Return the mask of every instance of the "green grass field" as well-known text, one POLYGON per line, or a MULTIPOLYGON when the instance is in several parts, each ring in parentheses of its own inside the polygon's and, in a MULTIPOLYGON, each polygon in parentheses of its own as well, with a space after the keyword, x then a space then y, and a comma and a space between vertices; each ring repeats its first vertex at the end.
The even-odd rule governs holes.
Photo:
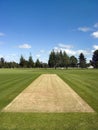
POLYGON ((43 69, 0 69, 0 111, 8 104, 24 89, 34 80, 41 74, 46 73, 55 73, 57 74, 65 81, 82 97, 95 111, 95 113, 6 113, 0 112, 0 130, 98 130, 98 70, 80 70, 76 69, 72 70, 73 69, 65 70, 43 69))

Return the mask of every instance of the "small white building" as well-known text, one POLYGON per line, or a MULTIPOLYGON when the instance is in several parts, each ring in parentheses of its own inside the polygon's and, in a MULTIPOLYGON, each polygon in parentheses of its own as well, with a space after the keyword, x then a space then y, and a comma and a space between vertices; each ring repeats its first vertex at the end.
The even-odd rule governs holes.
POLYGON ((88 68, 89 69, 93 69, 94 68, 91 64, 88 68))

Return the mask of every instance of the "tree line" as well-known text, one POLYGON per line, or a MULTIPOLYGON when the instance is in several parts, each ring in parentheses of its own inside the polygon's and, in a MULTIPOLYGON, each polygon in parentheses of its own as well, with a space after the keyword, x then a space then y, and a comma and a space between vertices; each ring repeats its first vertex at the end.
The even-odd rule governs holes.
POLYGON ((48 66, 48 64, 46 63, 41 62, 38 58, 36 61, 37 62, 34 62, 32 57, 30 53, 29 59, 28 57, 28 60, 26 60, 21 54, 19 65, 21 68, 47 68, 48 66))
POLYGON ((21 55, 19 63, 13 62, 6 62, 4 58, 2 56, 0 59, 0 68, 49 68, 47 67, 51 68, 55 68, 56 69, 58 67, 62 67, 66 68, 71 67, 75 68, 76 67, 82 68, 86 68, 90 66, 91 64, 94 68, 98 68, 98 50, 95 50, 93 53, 92 59, 88 64, 85 57, 83 53, 80 53, 79 57, 77 58, 73 55, 69 57, 67 53, 64 51, 56 52, 53 50, 52 50, 49 56, 49 58, 48 63, 44 63, 42 62, 38 59, 34 62, 31 53, 28 59, 27 61, 23 56, 24 55, 21 55))
POLYGON ((86 68, 87 65, 86 60, 86 59, 83 53, 82 52, 79 56, 79 60, 74 56, 69 57, 65 51, 64 52, 60 51, 61 52, 56 52, 53 50, 50 54, 48 63, 49 67, 52 67, 50 68, 54 67, 56 69, 58 67, 64 67, 68 68, 69 67, 74 67, 72 68, 77 67, 86 68))
POLYGON ((67 67, 65 68, 71 67, 86 68, 90 66, 91 64, 94 68, 98 68, 98 50, 95 50, 93 53, 92 60, 89 61, 89 63, 87 63, 86 59, 83 53, 80 53, 79 57, 77 58, 73 55, 69 57, 65 51, 64 52, 60 51, 61 52, 55 52, 54 50, 50 53, 49 57, 48 66, 52 68, 54 67, 56 69, 58 67, 67 67))
POLYGON ((21 55, 19 63, 13 62, 6 62, 4 58, 2 56, 0 59, 0 68, 47 68, 48 66, 48 64, 46 63, 41 62, 38 58, 34 63, 32 56, 31 57, 31 53, 27 61, 26 59, 25 59, 23 55, 21 55))

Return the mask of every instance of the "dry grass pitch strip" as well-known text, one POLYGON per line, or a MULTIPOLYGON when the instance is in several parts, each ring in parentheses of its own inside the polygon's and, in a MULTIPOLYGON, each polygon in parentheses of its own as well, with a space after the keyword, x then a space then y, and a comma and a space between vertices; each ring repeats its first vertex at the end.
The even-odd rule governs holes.
POLYGON ((55 74, 44 74, 39 77, 33 82, 21 93, 7 106, 3 109, 3 112, 94 112, 94 111, 80 96, 76 93, 61 79, 55 74))

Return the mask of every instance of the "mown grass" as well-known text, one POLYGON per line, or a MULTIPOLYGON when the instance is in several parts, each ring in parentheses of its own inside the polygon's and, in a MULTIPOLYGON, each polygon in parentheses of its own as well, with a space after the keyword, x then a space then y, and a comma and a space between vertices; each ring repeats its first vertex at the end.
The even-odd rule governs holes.
POLYGON ((29 72, 30 71, 22 70, 0 70, 0 110, 10 102, 25 88, 35 79, 40 75, 38 73, 34 74, 29 72))
POLYGON ((25 88, 36 78, 41 74, 46 73, 55 73, 57 74, 65 81, 82 97, 95 111, 95 113, 8 113, 0 112, 0 130, 98 130, 98 70, 64 70, 44 69, 11 69, 13 70, 7 69, 1 69, 0 72, 0 110, 2 111, 3 108, 10 102, 25 88))
POLYGON ((0 130, 98 130, 98 116, 94 114, 72 113, 49 113, 51 114, 43 113, 44 114, 40 113, 2 113, 0 118, 0 122, 1 126, 0 125, 0 130))
POLYGON ((69 70, 69 71, 58 74, 61 78, 71 86, 83 99, 97 112, 98 112, 98 70, 69 70))

